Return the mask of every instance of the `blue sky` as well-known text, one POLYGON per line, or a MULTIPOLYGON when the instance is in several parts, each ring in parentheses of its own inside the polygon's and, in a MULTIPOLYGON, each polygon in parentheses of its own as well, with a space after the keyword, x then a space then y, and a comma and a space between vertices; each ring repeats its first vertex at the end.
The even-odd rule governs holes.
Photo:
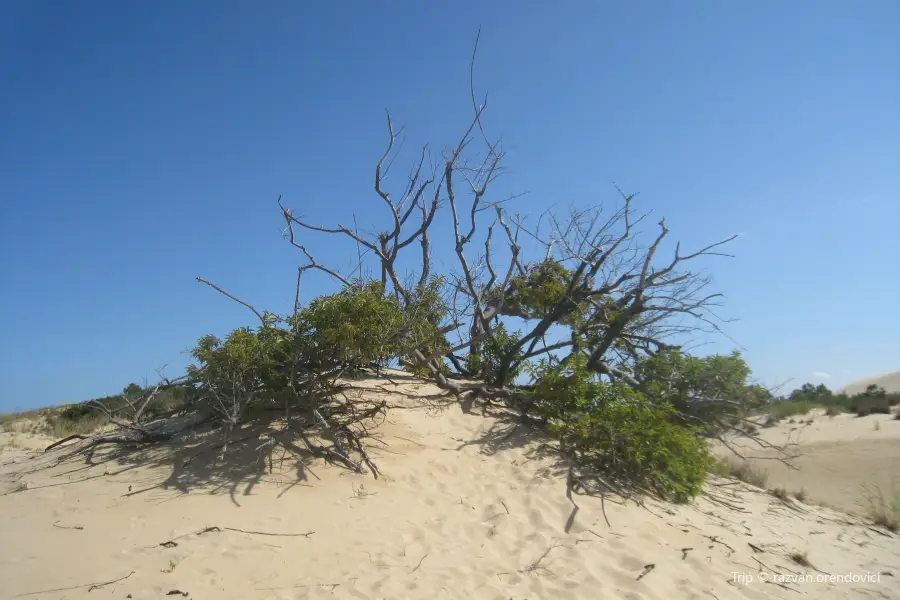
MULTIPOLYGON (((617 201, 613 181, 638 196, 639 206, 665 216, 674 236, 691 247, 742 232, 732 248, 738 258, 713 263, 716 287, 727 295, 727 315, 741 319, 726 329, 743 347, 756 376, 765 383, 820 380, 831 386, 900 368, 900 4, 892 0, 852 2, 430 2, 63 2, 9 0, 0 4, 0 247, 2 251, 0 309, 0 411, 79 400, 115 392, 166 364, 173 376, 188 362, 184 353, 200 335, 253 323, 252 314, 194 281, 201 274, 259 306, 286 311, 292 300, 293 270, 300 258, 281 238, 277 196, 313 222, 334 223, 355 213, 361 225, 379 227, 384 215, 372 190, 373 167, 385 143, 384 108, 390 108, 411 149, 429 141, 437 151, 456 141, 469 117, 468 61, 477 29, 482 26, 476 85, 490 97, 486 123, 492 135, 502 136, 508 153, 504 189, 529 193, 517 201, 522 213, 538 213, 547 206, 617 201)), ((310 245, 321 257, 340 259, 346 250, 320 238, 310 245)), ((309 279, 303 297, 328 289, 323 279, 309 279)), ((721 339, 703 350, 728 350, 731 342, 721 339)))

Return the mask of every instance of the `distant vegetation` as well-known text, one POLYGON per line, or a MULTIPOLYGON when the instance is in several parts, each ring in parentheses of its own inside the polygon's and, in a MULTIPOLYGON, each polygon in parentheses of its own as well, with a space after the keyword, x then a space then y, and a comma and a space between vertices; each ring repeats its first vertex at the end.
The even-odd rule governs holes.
MULTIPOLYGON (((73 435, 85 435, 93 433, 109 424, 109 417, 102 407, 118 413, 147 395, 151 390, 132 383, 123 389, 123 393, 59 407, 37 409, 30 411, 0 415, 0 428, 7 429, 14 426, 28 426, 30 432, 39 433, 52 437, 61 438, 73 435)), ((188 391, 182 388, 174 388, 155 395, 146 411, 147 417, 157 417, 168 414, 184 405, 187 399, 188 391)))
POLYGON ((877 413, 890 414, 893 406, 900 405, 900 393, 888 393, 877 385, 869 385, 865 391, 854 395, 836 394, 822 384, 816 385, 807 382, 800 388, 793 390, 787 398, 775 398, 765 410, 770 418, 770 424, 786 418, 805 414, 816 408, 824 408, 828 416, 834 416, 844 412, 853 413, 860 416, 877 413))

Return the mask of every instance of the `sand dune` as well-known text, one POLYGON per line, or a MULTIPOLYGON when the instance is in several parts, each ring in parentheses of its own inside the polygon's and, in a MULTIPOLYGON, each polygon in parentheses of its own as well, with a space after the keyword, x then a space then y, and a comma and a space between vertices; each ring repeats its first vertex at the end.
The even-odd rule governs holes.
POLYGON ((109 450, 82 461, 41 471, 23 449, 5 453, 0 478, 0 572, 1 598, 160 598, 176 590, 197 599, 404 598, 528 599, 587 598, 593 599, 754 598, 893 598, 900 597, 900 539, 835 510, 796 503, 786 504, 755 488, 718 478, 693 506, 674 506, 652 500, 643 504, 575 495, 578 511, 565 496, 565 465, 541 450, 534 433, 496 409, 464 411, 456 402, 441 404, 435 388, 424 383, 378 383, 394 391, 384 396, 395 406, 379 429, 383 442, 372 452, 384 474, 378 480, 314 462, 305 463, 279 451, 269 460, 257 454, 258 438, 235 443, 227 462, 215 465, 215 452, 201 453, 203 439, 191 440, 179 449, 157 448, 132 455, 109 450), (789 556, 806 552, 812 567, 800 566, 789 556), (865 582, 845 583, 831 576, 863 576, 865 582), (759 581, 761 571, 775 581, 759 581))
POLYGON ((888 392, 900 392, 900 370, 878 376, 860 380, 851 383, 843 387, 840 391, 841 393, 856 394, 865 391, 868 385, 874 384, 883 388, 888 392))
POLYGON ((746 442, 737 444, 742 454, 759 458, 750 461, 768 474, 768 488, 780 487, 792 492, 806 491, 810 500, 856 514, 864 514, 867 508, 866 503, 867 488, 874 486, 887 494, 900 496, 900 422, 891 415, 875 414, 860 418, 848 413, 828 418, 820 408, 805 416, 781 421, 774 427, 762 429, 763 440, 782 446, 791 445, 789 451, 798 456, 788 465, 771 459, 778 454, 771 451, 763 451, 756 445, 746 442))

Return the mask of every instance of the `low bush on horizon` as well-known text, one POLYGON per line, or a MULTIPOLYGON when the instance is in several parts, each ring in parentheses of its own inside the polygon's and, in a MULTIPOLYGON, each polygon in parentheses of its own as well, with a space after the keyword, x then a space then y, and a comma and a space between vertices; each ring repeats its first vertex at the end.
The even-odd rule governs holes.
POLYGON ((768 415, 777 422, 795 416, 804 415, 815 409, 824 407, 822 404, 805 400, 794 401, 788 400, 774 404, 768 411, 768 415))
POLYGON ((890 414, 893 406, 900 404, 900 393, 888 393, 877 385, 871 385, 863 392, 854 395, 836 394, 822 384, 816 385, 808 383, 795 390, 785 399, 777 399, 765 410, 769 426, 786 418, 804 414, 816 408, 824 408, 826 415, 832 417, 845 412, 855 413, 858 417, 876 413, 890 414))

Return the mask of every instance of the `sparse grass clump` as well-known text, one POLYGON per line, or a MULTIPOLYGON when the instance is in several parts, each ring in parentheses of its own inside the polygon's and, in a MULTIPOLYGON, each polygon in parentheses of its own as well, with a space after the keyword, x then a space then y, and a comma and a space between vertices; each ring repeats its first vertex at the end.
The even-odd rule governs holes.
POLYGON ((801 488, 800 490, 794 493, 794 497, 799 501, 801 502, 805 502, 808 496, 806 491, 805 488, 801 488))
POLYGON ((770 494, 775 497, 784 502, 788 502, 790 497, 789 493, 785 488, 777 487, 769 490, 770 494))
POLYGON ((26 424, 37 423, 46 409, 39 409, 30 411, 8 413, 0 414, 0 431, 11 432, 22 432, 26 424))
POLYGON ((713 472, 723 476, 734 478, 757 487, 764 488, 766 484, 768 475, 765 471, 759 468, 748 461, 742 459, 738 460, 732 458, 728 459, 720 459, 715 462, 712 469, 713 472))
POLYGON ((17 436, 13 436, 9 438, 6 444, 6 447, 14 449, 22 449, 25 447, 21 440, 17 436))
POLYGON ((802 566, 807 567, 812 567, 812 565, 808 558, 807 552, 796 551, 790 554, 790 559, 795 563, 802 566))
POLYGON ((900 531, 900 492, 895 488, 891 494, 886 494, 878 485, 864 485, 863 490, 863 505, 866 510, 866 516, 876 525, 881 526, 892 532, 900 531))

